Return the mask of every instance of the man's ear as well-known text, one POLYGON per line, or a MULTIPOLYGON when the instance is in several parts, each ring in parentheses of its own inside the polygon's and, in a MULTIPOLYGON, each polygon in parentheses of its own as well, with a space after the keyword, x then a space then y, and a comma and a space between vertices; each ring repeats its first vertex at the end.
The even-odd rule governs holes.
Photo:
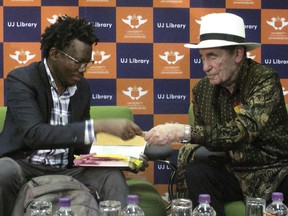
POLYGON ((245 52, 245 50, 243 46, 236 46, 235 51, 235 59, 236 63, 240 63, 244 58, 245 52))
POLYGON ((56 59, 59 54, 58 50, 54 47, 52 47, 49 51, 49 55, 50 59, 55 60, 56 60, 56 59))

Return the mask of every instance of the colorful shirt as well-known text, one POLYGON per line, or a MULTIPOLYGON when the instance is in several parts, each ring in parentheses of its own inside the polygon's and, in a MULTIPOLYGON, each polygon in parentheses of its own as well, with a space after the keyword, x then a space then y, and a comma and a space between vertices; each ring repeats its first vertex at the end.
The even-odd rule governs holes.
POLYGON ((207 77, 199 81, 192 90, 193 96, 192 95, 193 108, 195 119, 195 126, 191 128, 192 138, 191 143, 197 143, 204 146, 211 151, 226 151, 229 158, 227 164, 227 168, 233 172, 239 180, 244 195, 257 197, 270 198, 271 194, 278 186, 281 181, 288 173, 288 117, 284 99, 282 87, 277 73, 271 68, 257 63, 250 59, 246 59, 242 67, 237 80, 235 89, 232 94, 225 88, 219 86, 211 85, 207 77))

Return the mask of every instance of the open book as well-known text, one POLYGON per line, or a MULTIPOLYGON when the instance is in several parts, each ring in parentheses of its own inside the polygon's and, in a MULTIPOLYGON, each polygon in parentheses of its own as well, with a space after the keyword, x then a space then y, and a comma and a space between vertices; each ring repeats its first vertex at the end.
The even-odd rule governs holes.
POLYGON ((140 136, 136 136, 129 140, 123 140, 120 138, 110 134, 104 133, 98 133, 97 138, 92 145, 90 150, 90 154, 84 155, 75 156, 74 165, 77 166, 107 167, 124 167, 132 169, 132 170, 140 168, 142 166, 142 162, 139 158, 140 154, 144 152, 146 144, 144 138, 140 136))

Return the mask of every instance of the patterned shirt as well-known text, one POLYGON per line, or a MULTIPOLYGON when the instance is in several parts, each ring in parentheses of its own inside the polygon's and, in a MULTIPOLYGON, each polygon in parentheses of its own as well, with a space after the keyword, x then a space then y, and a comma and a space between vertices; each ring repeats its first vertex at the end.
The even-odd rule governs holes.
MULTIPOLYGON (((51 91, 53 102, 53 106, 51 111, 51 115, 50 124, 53 125, 67 125, 70 121, 71 114, 68 108, 69 108, 70 99, 75 93, 77 89, 76 85, 68 87, 63 94, 59 95, 58 93, 56 84, 52 76, 46 61, 44 58, 44 63, 47 73, 50 85, 51 85, 51 91)), ((28 161, 35 164, 47 165, 57 167, 66 167, 68 164, 68 148, 64 149, 52 149, 38 150, 28 157, 28 161)), ((85 144, 89 144, 93 142, 94 138, 93 120, 87 120, 85 125, 85 144)))
POLYGON ((232 94, 225 88, 219 86, 211 85, 207 77, 199 81, 192 90, 193 95, 192 99, 195 118, 195 124, 192 128, 192 138, 191 143, 198 143, 213 151, 223 151, 227 152, 229 159, 227 163, 227 168, 235 174, 239 181, 244 195, 252 197, 262 197, 266 199, 270 198, 272 192, 278 187, 280 182, 288 173, 288 118, 281 84, 277 73, 269 67, 257 63, 250 59, 246 59, 242 67, 236 83, 236 88, 232 94))

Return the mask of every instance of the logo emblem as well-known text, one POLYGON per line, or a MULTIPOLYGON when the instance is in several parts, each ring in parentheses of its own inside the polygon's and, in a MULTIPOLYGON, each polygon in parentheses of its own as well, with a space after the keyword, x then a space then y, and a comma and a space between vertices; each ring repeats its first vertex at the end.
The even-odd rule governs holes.
POLYGON ((140 26, 147 22, 147 19, 142 19, 142 16, 140 15, 136 16, 135 13, 132 17, 132 15, 128 15, 127 18, 128 19, 122 19, 123 22, 128 25, 132 28, 136 28, 136 29, 140 27, 138 26, 140 26))
POLYGON ((271 20, 267 21, 266 19, 267 24, 271 26, 276 30, 282 30, 286 25, 287 27, 288 23, 284 17, 279 18, 281 17, 279 17, 275 18, 277 17, 272 17, 271 20))
POLYGON ((15 51, 15 54, 11 54, 9 55, 12 59, 16 60, 19 64, 26 64, 29 60, 33 59, 36 55, 34 54, 30 54, 30 51, 23 51, 25 50, 17 51, 19 50, 15 51))
POLYGON ((173 64, 173 65, 179 61, 180 60, 184 58, 184 55, 179 55, 179 52, 177 51, 172 52, 174 51, 167 52, 169 51, 165 51, 164 54, 165 55, 160 55, 158 56, 169 64, 173 64))
POLYGON ((122 90, 123 94, 127 95, 129 97, 133 100, 139 100, 140 98, 148 93, 148 90, 143 90, 143 88, 142 87, 138 87, 134 86, 135 87, 128 87, 127 90, 122 90))
POLYGON ((94 60, 94 64, 101 64, 101 63, 109 58, 110 58, 111 55, 107 55, 106 56, 105 51, 101 51, 97 50, 98 51, 92 51, 92 60, 94 60))

